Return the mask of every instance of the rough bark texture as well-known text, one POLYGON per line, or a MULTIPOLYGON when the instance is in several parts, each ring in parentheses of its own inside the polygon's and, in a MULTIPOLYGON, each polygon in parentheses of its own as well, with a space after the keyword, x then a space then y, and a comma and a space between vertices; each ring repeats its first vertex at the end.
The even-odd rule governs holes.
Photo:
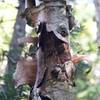
MULTIPOLYGON (((52 100, 73 100, 73 79, 75 78, 73 78, 75 70, 75 68, 71 60, 71 56, 70 51, 68 38, 69 32, 69 28, 68 17, 69 17, 66 11, 66 1, 64 0, 41 0, 44 1, 37 6, 37 7, 33 5, 33 7, 31 6, 28 7, 23 14, 27 20, 27 23, 31 25, 32 26, 38 26, 39 28, 38 32, 36 33, 40 33, 39 38, 39 48, 37 52, 37 73, 35 85, 34 87, 37 88, 37 87, 41 88, 41 85, 39 85, 41 82, 44 76, 45 70, 45 68, 47 72, 45 80, 43 87, 42 94, 44 91, 44 94, 49 96, 51 99, 52 100)), ((27 0, 29 1, 31 0, 27 0)))
POLYGON ((45 88, 45 92, 44 94, 48 95, 51 99, 52 100, 61 100, 61 97, 64 100, 73 100, 72 85, 74 84, 70 81, 72 81, 72 74, 74 74, 74 66, 70 60, 71 60, 71 56, 69 51, 69 47, 67 47, 68 45, 66 43, 62 43, 61 39, 60 41, 56 36, 54 37, 53 38, 51 34, 51 39, 49 35, 45 37, 47 37, 50 39, 44 40, 47 42, 42 44, 45 44, 45 46, 43 50, 39 49, 37 57, 40 57, 37 59, 39 66, 38 64, 39 70, 38 76, 39 75, 38 83, 40 83, 41 79, 43 78, 43 74, 45 70, 42 70, 48 68, 48 71, 46 76, 45 85, 44 83, 45 88), (63 65, 65 65, 66 71, 68 77, 66 79, 66 73, 61 70, 63 68, 63 65), (59 71, 56 72, 56 67, 58 71, 59 69, 59 71), (59 66, 61 66, 61 69, 58 67, 59 66), (67 62, 67 64, 64 63, 67 62), (56 39, 58 40, 55 40, 56 39), (56 43, 58 44, 55 44, 56 43), (65 48, 66 46, 66 49, 65 48))

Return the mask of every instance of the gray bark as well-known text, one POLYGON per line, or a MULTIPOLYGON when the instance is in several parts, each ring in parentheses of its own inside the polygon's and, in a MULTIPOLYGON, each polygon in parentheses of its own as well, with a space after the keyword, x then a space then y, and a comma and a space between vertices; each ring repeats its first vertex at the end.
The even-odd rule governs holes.
MULTIPOLYGON (((48 87, 48 83, 50 73, 51 75, 51 70, 53 69, 55 65, 59 64, 59 63, 56 58, 56 52, 52 52, 55 54, 47 58, 43 56, 49 53, 49 49, 51 53, 53 48, 54 51, 55 47, 54 44, 54 40, 53 33, 58 40, 59 41, 63 41, 61 45, 60 43, 61 48, 59 47, 58 49, 64 48, 63 47, 63 43, 67 43, 68 49, 69 47, 69 40, 68 42, 69 28, 68 17, 66 13, 66 4, 65 0, 41 0, 44 2, 42 3, 36 7, 32 6, 25 11, 25 16, 28 22, 29 21, 30 21, 32 26, 38 26, 40 23, 45 22, 46 24, 46 26, 47 32, 51 32, 51 36, 47 34, 48 38, 46 37, 45 36, 46 35, 44 31, 44 37, 46 40, 47 38, 47 45, 43 44, 45 45, 44 51, 41 50, 41 47, 39 47, 37 55, 37 71, 38 69, 37 74, 36 82, 35 86, 40 83, 43 78, 44 72, 46 67, 48 67, 48 71, 47 78, 46 83, 45 81, 47 87, 46 90, 46 94, 53 100, 73 100, 74 98, 73 89, 68 83, 63 81, 64 82, 56 82, 56 84, 53 84, 53 82, 50 83, 48 87), (53 85, 54 87, 50 86, 53 85)), ((72 59, 71 58, 70 52, 67 48, 64 53, 64 51, 60 54, 59 55, 61 58, 62 60, 64 56, 65 60, 66 58, 66 62, 72 59)), ((71 76, 73 68, 73 64, 69 63, 67 68, 66 69, 68 72, 69 76, 71 76)), ((42 34, 42 32, 39 33, 42 34)), ((64 61, 63 64, 65 63, 64 61)), ((59 45, 59 43, 57 44, 59 45)))
POLYGON ((23 1, 24 0, 19 0, 19 4, 17 17, 16 18, 16 22, 14 26, 14 30, 11 42, 9 48, 8 56, 6 57, 8 57, 8 61, 5 74, 5 79, 6 77, 5 82, 5 84, 4 91, 7 96, 7 98, 5 99, 9 100, 7 99, 12 100, 13 100, 14 97, 13 96, 17 94, 13 94, 12 91, 16 92, 15 91, 14 89, 13 91, 14 87, 12 81, 12 75, 15 70, 16 64, 18 60, 20 57, 22 50, 22 49, 24 45, 18 45, 18 43, 17 39, 22 37, 25 36, 25 24, 26 26, 25 20, 21 18, 20 14, 23 10, 24 12, 25 7, 24 7, 25 5, 23 1), (10 85, 11 87, 8 86, 10 85))
POLYGON ((16 18, 16 22, 14 26, 14 30, 11 42, 9 49, 8 58, 8 63, 6 72, 8 73, 12 73, 14 71, 13 68, 15 68, 11 66, 14 64, 14 66, 17 62, 21 54, 21 53, 23 46, 24 45, 19 45, 17 39, 25 36, 25 24, 26 26, 25 20, 21 18, 20 14, 22 13, 20 12, 23 12, 25 8, 24 5, 25 5, 23 1, 24 0, 19 0, 19 4, 18 13, 16 18))
POLYGON ((94 0, 95 7, 96 15, 97 28, 97 39, 98 51, 98 55, 100 55, 100 0, 94 0))

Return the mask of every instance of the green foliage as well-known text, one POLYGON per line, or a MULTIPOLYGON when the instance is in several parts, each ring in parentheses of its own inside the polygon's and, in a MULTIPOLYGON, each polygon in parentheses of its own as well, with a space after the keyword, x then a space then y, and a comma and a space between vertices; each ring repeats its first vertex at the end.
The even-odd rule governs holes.
MULTIPOLYGON (((16 97, 16 93, 17 93, 14 87, 12 80, 12 75, 8 74, 7 74, 3 77, 2 78, 4 81, 5 79, 6 87, 5 85, 5 90, 8 90, 5 92, 1 91, 0 94, 0 98, 3 98, 0 100, 8 100, 9 97, 9 100, 12 100, 10 99, 14 100, 13 99, 14 98, 16 97), (7 85, 8 88, 6 88, 7 85)), ((19 99, 14 99, 17 100, 19 99)))
POLYGON ((84 60, 85 61, 81 61, 75 65, 76 69, 76 77, 77 77, 80 78, 78 77, 83 78, 84 77, 91 71, 92 67, 88 62, 84 60))
MULTIPOLYGON (((77 30, 77 29, 73 31, 71 36, 70 38, 71 42, 71 46, 74 54, 83 54, 88 55, 86 54, 90 55, 95 53, 96 51, 96 47, 97 49, 95 42, 95 38, 96 40, 95 36, 96 30, 95 23, 93 19, 94 15, 94 10, 92 6, 91 5, 91 4, 86 3, 83 5, 74 5, 75 9, 74 13, 76 18, 80 23, 80 29, 77 30), (83 10, 84 9, 86 10, 83 10)), ((95 79, 94 79, 92 70, 91 69, 95 66, 93 66, 95 62, 97 62, 94 56, 91 56, 94 62, 87 62, 81 61, 77 64, 76 65, 76 80, 75 78, 76 86, 76 99, 74 100, 96 100, 95 97, 98 92, 99 95, 100 91, 100 86, 97 85, 95 79)))
POLYGON ((2 50, 5 51, 5 50, 8 51, 10 42, 12 37, 14 22, 15 24, 15 20, 17 12, 17 11, 14 6, 9 4, 9 3, 4 2, 0 2, 0 55, 2 55, 2 50))
POLYGON ((0 94, 0 100, 27 100, 29 91, 30 89, 30 87, 26 85, 25 86, 21 86, 17 89, 14 88, 14 84, 12 80, 12 75, 8 74, 4 75, 6 76, 0 77, 0 80, 5 80, 6 85, 5 89, 8 91, 5 92, 1 91, 0 94), (6 88, 7 87, 9 88, 6 88))

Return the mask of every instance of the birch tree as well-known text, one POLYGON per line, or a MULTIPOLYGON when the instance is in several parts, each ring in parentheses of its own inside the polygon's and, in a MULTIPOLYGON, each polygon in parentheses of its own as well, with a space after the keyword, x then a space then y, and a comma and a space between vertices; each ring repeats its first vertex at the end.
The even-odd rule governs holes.
POLYGON ((34 83, 32 89, 31 93, 31 97, 30 100, 33 98, 36 100, 47 98, 49 98, 45 100, 73 100, 73 88, 75 84, 74 82, 74 78, 75 68, 73 63, 71 59, 70 47, 69 40, 70 31, 73 27, 75 25, 73 16, 71 14, 71 6, 69 5, 67 5, 67 1, 65 0, 26 0, 26 4, 25 2, 26 7, 25 12, 21 15, 27 20, 27 24, 28 24, 33 27, 36 27, 37 29, 36 33, 39 34, 39 38, 37 54, 36 58, 37 60, 37 68, 35 84, 34 83))

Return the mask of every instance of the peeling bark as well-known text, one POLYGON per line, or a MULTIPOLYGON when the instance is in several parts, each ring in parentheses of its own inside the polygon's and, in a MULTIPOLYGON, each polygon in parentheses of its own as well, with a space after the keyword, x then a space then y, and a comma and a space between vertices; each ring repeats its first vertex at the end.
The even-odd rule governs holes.
MULTIPOLYGON (((73 93, 71 94, 71 93, 73 90, 73 86, 72 86, 75 69, 73 62, 71 60, 71 56, 70 51, 68 38, 69 32, 69 23, 66 8, 66 1, 64 0, 41 0, 44 2, 41 2, 38 6, 28 7, 23 14, 27 21, 27 23, 34 27, 39 27, 39 29, 38 33, 40 33, 39 38, 39 48, 37 52, 37 71, 36 80, 34 88, 36 89, 41 82, 44 76, 45 70, 45 69, 49 69, 48 70, 44 84, 46 94, 49 95, 52 100, 61 100, 60 96, 61 96, 63 100, 73 100, 73 93), (54 80, 51 74, 51 73, 57 65, 59 65, 61 71, 59 72, 56 80, 54 80), (63 88, 61 92, 59 88, 63 88), (62 77, 58 78, 59 74, 62 77), (54 92, 56 92, 55 89, 57 89, 57 93, 54 92), (50 95, 50 93, 53 89, 53 91, 50 95), (69 92, 64 92, 67 90, 69 92), (72 96, 70 98, 69 95, 71 95, 72 96), (63 78, 64 77, 66 78, 63 78), (63 87, 64 86, 66 87, 63 87), (65 94, 62 94, 63 93, 65 94)), ((43 86, 38 87, 40 88, 43 86)), ((43 90, 42 92, 44 92, 43 90)))

